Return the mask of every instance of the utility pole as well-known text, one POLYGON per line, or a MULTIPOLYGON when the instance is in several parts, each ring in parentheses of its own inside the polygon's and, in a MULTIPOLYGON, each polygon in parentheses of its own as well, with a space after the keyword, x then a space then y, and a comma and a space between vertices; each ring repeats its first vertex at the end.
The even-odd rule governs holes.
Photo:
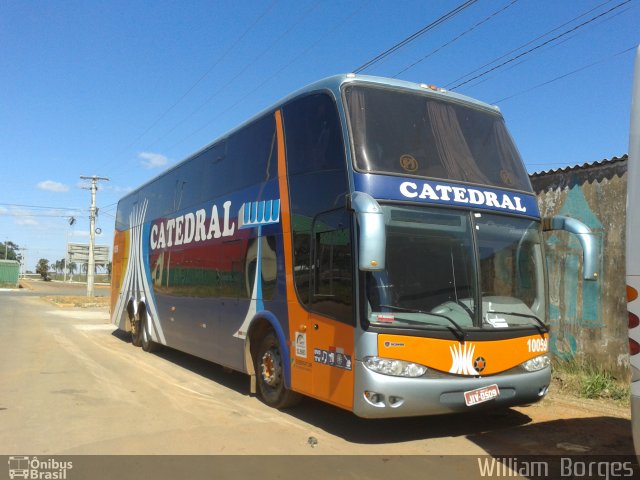
POLYGON ((95 237, 96 201, 97 182, 101 180, 105 181, 109 181, 109 179, 105 177, 100 177, 93 175, 95 176, 80 176, 81 179, 86 180, 91 180, 91 186, 84 189, 90 189, 91 193, 90 222, 90 234, 89 253, 87 273, 87 297, 94 297, 94 285, 95 263, 94 253, 95 237))

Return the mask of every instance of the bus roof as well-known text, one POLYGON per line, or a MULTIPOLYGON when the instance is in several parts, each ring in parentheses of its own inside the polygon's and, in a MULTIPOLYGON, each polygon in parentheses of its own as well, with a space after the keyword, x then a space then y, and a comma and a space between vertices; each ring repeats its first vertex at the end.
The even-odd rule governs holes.
POLYGON ((175 164, 152 178, 120 199, 124 199, 136 193, 158 178, 170 172, 185 162, 197 156, 219 142, 225 139, 255 120, 298 97, 311 93, 321 91, 330 91, 338 98, 342 86, 349 83, 391 87, 426 94, 438 98, 451 100, 487 110, 496 114, 500 114, 499 108, 476 99, 440 88, 433 85, 412 82, 384 77, 347 73, 349 74, 340 74, 324 78, 307 85, 295 91, 252 116, 248 119, 215 139, 175 164))

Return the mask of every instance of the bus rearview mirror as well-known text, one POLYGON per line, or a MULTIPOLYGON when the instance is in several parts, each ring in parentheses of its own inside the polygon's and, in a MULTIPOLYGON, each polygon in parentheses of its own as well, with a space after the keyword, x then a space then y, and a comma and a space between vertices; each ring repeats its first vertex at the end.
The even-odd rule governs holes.
POLYGON ((542 221, 543 231, 550 231, 563 230, 575 235, 581 244, 583 251, 583 276, 584 280, 593 281, 597 280, 598 274, 596 265, 598 257, 597 240, 596 236, 587 225, 573 218, 559 215, 556 216, 543 218, 542 221))
POLYGON ((351 196, 351 205, 356 214, 359 232, 359 269, 363 271, 380 271, 385 269, 386 237, 384 216, 381 207, 375 199, 366 193, 360 192, 354 192, 351 196))

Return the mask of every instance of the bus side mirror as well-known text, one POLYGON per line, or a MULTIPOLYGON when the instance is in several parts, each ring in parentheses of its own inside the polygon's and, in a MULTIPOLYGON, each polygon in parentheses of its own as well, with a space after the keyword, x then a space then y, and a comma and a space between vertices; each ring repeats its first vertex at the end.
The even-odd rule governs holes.
POLYGON ((592 232, 588 226, 576 219, 564 216, 543 217, 542 222, 543 231, 563 230, 576 235, 581 244, 583 251, 583 276, 584 280, 593 281, 597 280, 598 274, 596 269, 597 261, 597 240, 596 235, 592 232))
POLYGON ((385 269, 386 237, 384 216, 381 207, 374 198, 367 194, 362 192, 354 192, 351 196, 351 207, 355 211, 359 230, 359 269, 363 271, 380 271, 385 269))

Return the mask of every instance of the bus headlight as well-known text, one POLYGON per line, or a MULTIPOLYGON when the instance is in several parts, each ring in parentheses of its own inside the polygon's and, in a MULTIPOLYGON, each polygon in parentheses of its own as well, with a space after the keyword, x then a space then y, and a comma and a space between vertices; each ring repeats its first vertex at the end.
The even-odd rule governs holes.
POLYGON ((373 356, 365 357, 363 362, 366 367, 374 372, 386 375, 406 377, 418 377, 424 375, 428 369, 425 366, 411 362, 401 360, 384 358, 373 356))
POLYGON ((551 363, 550 359, 548 355, 540 355, 529 360, 521 364, 526 371, 531 372, 538 371, 544 368, 549 367, 551 363))

